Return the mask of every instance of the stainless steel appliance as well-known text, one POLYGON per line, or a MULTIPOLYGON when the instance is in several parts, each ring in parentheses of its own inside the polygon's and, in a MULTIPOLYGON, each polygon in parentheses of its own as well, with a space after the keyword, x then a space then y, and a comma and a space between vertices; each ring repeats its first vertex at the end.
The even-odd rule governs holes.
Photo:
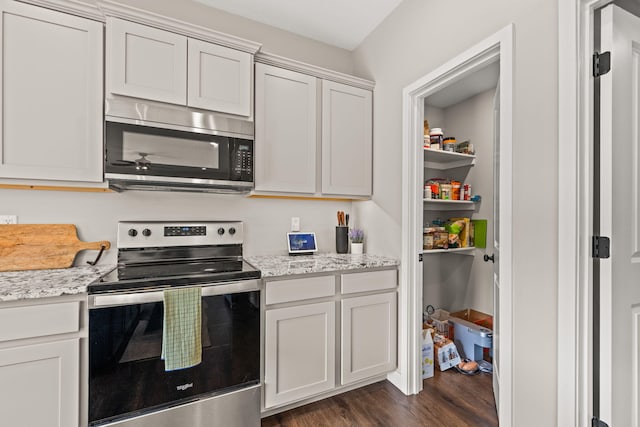
POLYGON ((257 426, 260 422, 260 314, 259 310, 260 272, 242 258, 243 226, 241 222, 120 222, 118 226, 118 267, 89 286, 89 426, 105 425, 125 427, 203 426, 257 426), (201 335, 202 361, 195 366, 167 372, 161 354, 163 331, 163 290, 201 287, 201 335))
POLYGON ((249 192, 253 187, 253 121, 172 105, 112 96, 106 100, 105 125, 105 176, 111 188, 119 191, 132 189, 139 190, 190 191, 209 192, 249 192))

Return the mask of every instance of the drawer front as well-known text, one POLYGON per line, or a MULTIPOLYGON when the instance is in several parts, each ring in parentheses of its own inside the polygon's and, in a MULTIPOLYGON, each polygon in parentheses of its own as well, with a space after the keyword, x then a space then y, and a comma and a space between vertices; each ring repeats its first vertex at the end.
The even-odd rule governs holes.
POLYGON ((347 294, 388 289, 392 289, 397 287, 397 269, 388 270, 346 274, 342 274, 341 278, 342 286, 342 294, 347 294))
POLYGON ((268 305, 280 303, 333 296, 335 293, 335 276, 331 275, 325 276, 275 281, 270 281, 266 283, 266 304, 268 305))
POLYGON ((0 342, 28 338, 75 332, 79 331, 80 312, 79 301, 45 305, 29 306, 0 309, 0 342))

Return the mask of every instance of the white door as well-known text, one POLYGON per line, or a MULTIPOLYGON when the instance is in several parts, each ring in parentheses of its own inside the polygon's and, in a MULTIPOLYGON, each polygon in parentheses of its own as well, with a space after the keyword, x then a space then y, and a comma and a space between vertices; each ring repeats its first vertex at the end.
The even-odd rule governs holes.
POLYGON ((1 1, 0 37, 1 41, 0 70, 2 79, 0 93, 0 178, 60 180, 102 182, 103 72, 103 32, 102 23, 18 2, 1 1))
POLYGON ((500 276, 499 272, 500 262, 500 175, 500 95, 500 86, 498 86, 495 93, 493 110, 494 124, 493 170, 494 187, 493 208, 493 236, 492 240, 493 252, 493 293, 494 305, 493 328, 493 389, 497 412, 500 414, 499 408, 500 374, 500 340, 501 336, 500 295, 500 276))
POLYGON ((331 301, 319 303, 267 310, 265 314, 265 408, 271 408, 300 400, 334 388, 335 382, 335 303, 331 301))
POLYGON ((187 38, 181 35, 112 17, 107 17, 106 24, 107 46, 106 59, 107 81, 107 92, 122 95, 182 105, 186 105, 187 97, 187 38))
POLYGON ((326 80, 322 82, 322 194, 370 196, 372 192, 372 91, 366 90, 326 80))
POLYGON ((396 313, 396 291, 392 292, 342 299, 341 306, 341 384, 344 385, 388 372, 396 368, 396 336, 397 332, 396 313))
POLYGON ((66 340, 5 349, 0 350, 0 415, 2 426, 25 427, 39 426, 44 427, 70 427, 79 426, 80 387, 79 368, 79 339, 66 340))
POLYGON ((255 191, 266 191, 302 193, 316 193, 316 161, 318 120, 317 113, 317 78, 296 72, 259 63, 256 64, 255 109, 255 191))
POLYGON ((601 77, 600 158, 601 175, 600 184, 600 234, 611 238, 610 258, 600 260, 600 302, 601 308, 600 337, 600 419, 612 427, 640 425, 640 222, 640 19, 615 6, 607 6, 601 13, 601 51, 611 51, 611 71, 601 77))
POLYGON ((188 39, 188 106, 248 117, 251 116, 251 104, 252 73, 253 59, 251 54, 211 43, 193 39, 188 39))

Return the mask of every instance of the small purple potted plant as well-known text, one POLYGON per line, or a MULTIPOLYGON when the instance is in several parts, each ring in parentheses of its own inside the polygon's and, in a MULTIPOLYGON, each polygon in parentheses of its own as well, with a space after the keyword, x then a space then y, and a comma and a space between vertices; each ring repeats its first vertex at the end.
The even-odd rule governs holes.
POLYGON ((349 231, 349 236, 351 243, 351 254, 363 254, 363 247, 364 233, 362 229, 354 228, 349 231))

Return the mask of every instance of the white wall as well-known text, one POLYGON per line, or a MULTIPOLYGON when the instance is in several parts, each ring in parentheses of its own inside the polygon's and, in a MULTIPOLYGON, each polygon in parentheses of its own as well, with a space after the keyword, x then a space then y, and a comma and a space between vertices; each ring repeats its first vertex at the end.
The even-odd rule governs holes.
MULTIPOLYGON (((245 254, 286 254, 286 233, 289 229, 291 216, 300 216, 302 230, 316 231, 320 252, 335 252, 334 228, 336 224, 336 211, 342 210, 348 213, 352 210, 351 202, 257 199, 234 195, 196 194, 169 192, 86 193, 54 191, 12 190, 0 189, 0 214, 16 214, 20 223, 71 223, 77 225, 80 238, 86 241, 109 240, 115 248, 117 220, 244 220, 246 227, 245 254)), ((262 43, 264 50, 301 61, 347 73, 353 70, 353 62, 349 51, 331 46, 190 1, 121 0, 123 3, 262 43)), ((76 261, 77 265, 96 255, 96 251, 84 251, 76 261)), ((115 262, 115 249, 109 251, 101 263, 115 262)), ((47 182, 43 184, 64 186, 65 182, 47 182)), ((351 221, 356 224, 359 218, 352 211, 351 221)), ((6 183, 21 183, 13 180, 5 180, 6 183)), ((83 0, 93 4, 95 0, 83 0)))
POLYGON ((455 0, 445 1, 405 0, 365 41, 355 52, 356 72, 377 82, 374 97, 374 196, 372 201, 357 205, 356 209, 366 218, 364 228, 384 231, 369 238, 369 251, 384 252, 399 256, 401 252, 401 185, 402 89, 458 54, 512 22, 515 27, 514 85, 513 112, 513 245, 514 381, 514 426, 555 425, 556 401, 556 277, 557 265, 556 232, 558 228, 557 207, 557 2, 538 0, 488 0, 481 2, 455 0))

